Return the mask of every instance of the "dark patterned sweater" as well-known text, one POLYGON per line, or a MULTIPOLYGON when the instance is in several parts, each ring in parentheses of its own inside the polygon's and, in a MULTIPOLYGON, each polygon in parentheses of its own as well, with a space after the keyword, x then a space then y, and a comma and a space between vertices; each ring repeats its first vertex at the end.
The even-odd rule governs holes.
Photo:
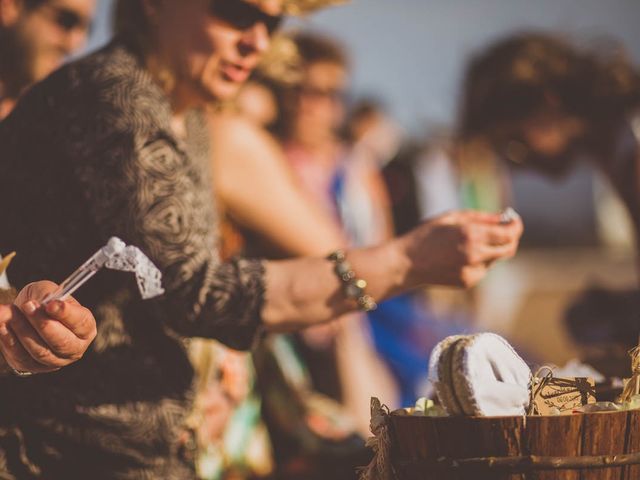
POLYGON ((61 281, 113 235, 141 248, 163 272, 164 297, 151 301, 141 301, 130 274, 103 271, 78 291, 76 297, 93 311, 98 323, 98 337, 82 360, 54 374, 0 380, 0 419, 4 428, 0 449, 0 465, 19 478, 29 478, 24 468, 37 478, 57 479, 88 478, 192 478, 192 463, 184 454, 183 423, 191 405, 193 373, 185 352, 185 338, 199 336, 217 339, 235 348, 249 348, 259 328, 264 289, 262 262, 239 259, 221 264, 217 254, 217 228, 210 180, 207 135, 199 114, 189 115, 187 139, 177 139, 170 129, 171 110, 167 98, 126 46, 116 42, 101 51, 66 66, 27 92, 11 115, 0 126, 0 252, 18 251, 11 273, 12 284, 19 286, 38 279, 61 281))

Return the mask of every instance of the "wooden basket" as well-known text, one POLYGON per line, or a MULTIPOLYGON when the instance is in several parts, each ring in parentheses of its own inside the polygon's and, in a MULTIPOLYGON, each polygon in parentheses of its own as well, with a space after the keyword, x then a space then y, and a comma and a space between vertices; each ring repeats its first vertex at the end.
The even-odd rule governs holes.
POLYGON ((504 417, 427 417, 386 415, 390 448, 390 457, 394 474, 400 480, 640 480, 640 410, 554 416, 504 417))

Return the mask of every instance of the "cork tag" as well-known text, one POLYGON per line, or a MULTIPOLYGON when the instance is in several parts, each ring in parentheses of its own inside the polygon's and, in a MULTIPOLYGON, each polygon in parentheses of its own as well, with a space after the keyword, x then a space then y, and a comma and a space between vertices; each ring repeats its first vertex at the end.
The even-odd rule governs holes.
POLYGON ((570 413, 577 408, 587 404, 591 404, 596 402, 595 393, 595 383, 593 379, 584 377, 568 378, 561 378, 551 377, 544 380, 544 384, 537 394, 534 399, 534 404, 535 412, 540 415, 548 415, 570 413))

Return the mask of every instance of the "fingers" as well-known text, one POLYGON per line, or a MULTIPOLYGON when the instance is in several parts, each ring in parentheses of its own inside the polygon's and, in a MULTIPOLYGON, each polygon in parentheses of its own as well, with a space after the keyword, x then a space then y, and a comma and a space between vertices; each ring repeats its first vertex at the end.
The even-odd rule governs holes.
POLYGON ((445 213, 436 218, 435 220, 447 224, 461 224, 476 223, 499 224, 501 219, 501 214, 474 210, 458 210, 445 213))
MULTIPOLYGON (((34 302, 30 301, 19 307, 27 322, 16 320, 13 329, 28 352, 33 355, 35 359, 42 363, 60 366, 68 364, 70 360, 76 360, 80 358, 89 342, 79 336, 60 321, 49 316, 49 309, 60 314, 66 310, 64 302, 54 302, 45 309, 34 302)), ((82 319, 79 323, 84 331, 89 327, 88 322, 82 319)), ((82 307, 70 306, 80 310, 82 314, 82 307)), ((87 340, 92 339, 87 331, 87 340)), ((64 317, 69 318, 67 313, 64 317)))
POLYGON ((458 285, 465 288, 469 288, 474 286, 482 280, 486 275, 488 271, 488 265, 474 265, 472 266, 468 266, 463 269, 460 279, 460 284, 458 285))
POLYGON ((26 317, 47 343, 55 342, 67 329, 81 340, 94 340, 96 333, 96 325, 94 317, 89 310, 83 307, 74 299, 70 298, 65 301, 50 301, 45 307, 40 308, 39 302, 58 287, 55 283, 46 281, 30 283, 20 292, 14 303, 19 306, 26 317))
POLYGON ((484 230, 487 243, 490 245, 496 245, 517 244, 522 233, 522 223, 519 221, 515 221, 505 225, 482 225, 480 228, 484 230))
POLYGON ((95 320, 89 310, 81 306, 73 298, 64 302, 58 301, 49 302, 46 306, 41 306, 38 302, 57 287, 55 283, 43 281, 33 283, 22 289, 13 306, 0 305, 0 349, 8 364, 17 370, 39 373, 53 371, 81 358, 96 334, 95 320))
POLYGON ((52 319, 59 321, 79 338, 83 340, 93 340, 96 335, 96 322, 90 310, 82 306, 73 299, 70 299, 64 302, 60 301, 51 301, 45 307, 46 314, 52 319))
POLYGON ((477 264, 481 263, 489 266, 498 260, 510 258, 514 256, 517 249, 517 245, 511 244, 505 244, 503 245, 479 245, 478 250, 477 257, 479 261, 478 261, 473 264, 477 264))
POLYGON ((522 232, 523 227, 521 218, 516 213, 514 217, 510 217, 508 223, 504 223, 503 213, 495 213, 472 210, 462 210, 458 211, 453 211, 442 215, 436 219, 444 223, 455 224, 465 224, 474 223, 508 227, 513 230, 522 232))
POLYGON ((39 281, 28 284, 20 291, 14 302, 17 305, 21 305, 31 300, 38 302, 42 301, 48 294, 56 290, 57 286, 55 283, 48 281, 39 281))
POLYGON ((462 227, 465 242, 461 246, 465 255, 464 259, 468 266, 483 265, 489 265, 498 260, 511 257, 516 253, 520 234, 519 228, 515 225, 499 225, 473 224, 462 227))
MULTIPOLYGON (((36 373, 43 373, 57 370, 58 366, 46 365, 46 366, 37 361, 22 344, 13 330, 13 326, 15 326, 15 318, 20 318, 16 308, 4 305, 0 305, 0 349, 5 360, 14 370, 36 373)), ((26 323, 22 318, 22 323, 26 323)), ((31 333, 36 335, 35 332, 31 333)))
POLYGON ((78 338, 63 325, 59 322, 48 318, 43 309, 35 307, 34 302, 29 302, 20 309, 23 316, 16 314, 9 324, 10 330, 15 334, 19 341, 32 358, 41 364, 54 367, 62 367, 81 357, 84 350, 82 340, 78 338))

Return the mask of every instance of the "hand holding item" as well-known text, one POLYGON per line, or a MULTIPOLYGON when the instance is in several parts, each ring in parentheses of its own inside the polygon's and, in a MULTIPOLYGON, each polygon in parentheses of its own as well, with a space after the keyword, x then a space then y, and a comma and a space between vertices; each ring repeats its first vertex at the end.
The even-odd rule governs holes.
POLYGON ((46 281, 40 281, 28 285, 20 292, 12 305, 0 305, 0 351, 8 367, 19 375, 50 372, 70 364, 80 359, 96 335, 96 322, 90 311, 71 298, 64 301, 54 300, 44 306, 39 303, 58 288, 56 284, 46 281))
POLYGON ((486 273, 488 269, 495 261, 514 256, 523 230, 522 222, 517 215, 511 216, 506 223, 503 215, 469 211, 459 211, 445 214, 426 222, 399 239, 410 265, 409 272, 409 282, 419 284, 436 284, 467 287, 475 285, 486 273))

